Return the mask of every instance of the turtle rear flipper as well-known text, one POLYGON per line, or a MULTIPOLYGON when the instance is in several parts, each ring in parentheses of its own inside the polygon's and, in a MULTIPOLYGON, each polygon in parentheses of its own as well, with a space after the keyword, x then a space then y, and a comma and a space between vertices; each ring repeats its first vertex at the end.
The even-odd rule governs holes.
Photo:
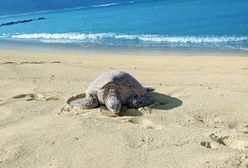
POLYGON ((149 92, 155 91, 155 89, 151 87, 145 87, 145 89, 148 93, 149 92))
POLYGON ((74 96, 71 97, 67 100, 67 104, 69 104, 73 101, 77 99, 81 99, 86 97, 86 93, 81 93, 81 94, 74 96))
POLYGON ((92 96, 87 96, 89 97, 77 99, 72 101, 69 103, 71 107, 72 106, 82 106, 84 108, 93 108, 97 107, 99 103, 98 102, 97 98, 92 96))
POLYGON ((152 102, 150 98, 146 96, 134 96, 136 97, 132 97, 128 99, 127 105, 131 108, 138 108, 148 106, 152 104, 152 102))

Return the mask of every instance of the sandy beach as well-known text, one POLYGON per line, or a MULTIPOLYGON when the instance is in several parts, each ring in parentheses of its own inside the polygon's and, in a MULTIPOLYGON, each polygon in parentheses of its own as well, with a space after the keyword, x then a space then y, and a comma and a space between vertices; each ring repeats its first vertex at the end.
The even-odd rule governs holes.
POLYGON ((235 56, 222 57, 212 56, 147 56, 106 54, 102 53, 94 54, 47 52, 16 51, 0 50, 0 168, 12 168, 77 168, 81 167, 110 168, 141 168, 210 167, 248 167, 248 58, 235 56), (67 98, 84 92, 88 85, 99 75, 109 70, 118 70, 125 71, 131 74, 145 86, 157 89, 149 96, 156 102, 149 107, 136 109, 123 109, 122 116, 118 117, 112 117, 104 116, 101 112, 101 108, 91 109, 79 109, 71 108, 66 104, 67 98))

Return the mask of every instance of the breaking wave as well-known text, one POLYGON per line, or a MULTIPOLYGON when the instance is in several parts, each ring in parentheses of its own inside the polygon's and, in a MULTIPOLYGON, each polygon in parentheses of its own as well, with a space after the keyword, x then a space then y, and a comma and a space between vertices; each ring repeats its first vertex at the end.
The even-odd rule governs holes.
POLYGON ((33 34, 19 34, 7 36, 6 34, 1 37, 19 40, 28 40, 40 42, 45 43, 93 43, 114 46, 157 46, 164 47, 162 46, 173 47, 213 47, 236 48, 238 49, 247 48, 248 44, 248 36, 172 36, 150 35, 135 35, 108 33, 89 34, 77 33, 60 33, 62 34, 57 33, 53 34, 45 33, 38 33, 33 34))

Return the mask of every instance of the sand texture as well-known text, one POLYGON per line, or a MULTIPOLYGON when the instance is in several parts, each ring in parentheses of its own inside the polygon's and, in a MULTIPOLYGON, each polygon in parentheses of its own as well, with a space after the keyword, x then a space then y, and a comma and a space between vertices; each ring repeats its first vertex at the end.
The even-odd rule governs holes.
POLYGON ((43 52, 5 51, 0 52, 0 168, 14 167, 19 168, 78 168, 82 167, 99 168, 138 168, 213 167, 248 167, 248 57, 184 56, 173 56, 169 57, 102 54, 59 53, 43 52), (157 89, 149 96, 156 102, 149 107, 137 109, 130 109, 124 108, 120 117, 108 117, 102 114, 105 108, 88 109, 72 108, 66 105, 67 99, 74 95, 83 93, 92 80, 101 74, 112 69, 129 72, 145 86, 157 89))

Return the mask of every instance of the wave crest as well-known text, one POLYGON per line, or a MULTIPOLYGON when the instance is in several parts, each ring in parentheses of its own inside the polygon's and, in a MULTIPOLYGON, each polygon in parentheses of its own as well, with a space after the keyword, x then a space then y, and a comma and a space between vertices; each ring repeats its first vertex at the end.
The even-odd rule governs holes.
POLYGON ((12 39, 23 40, 28 40, 37 41, 45 43, 94 43, 107 45, 128 46, 161 46, 178 47, 176 46, 183 47, 200 47, 204 46, 211 47, 218 47, 247 48, 248 42, 248 36, 172 36, 150 35, 137 35, 125 34, 103 33, 90 34, 78 33, 60 33, 62 34, 57 33, 53 34, 47 33, 37 33, 33 34, 18 34, 9 36, 5 34, 4 36, 12 39))
POLYGON ((114 38, 119 39, 123 39, 132 40, 137 39, 142 41, 161 42, 167 42, 176 43, 180 42, 185 43, 189 42, 202 43, 214 42, 217 43, 226 42, 237 41, 241 41, 248 40, 248 36, 218 36, 220 37, 212 36, 208 36, 204 37, 204 36, 200 37, 190 36, 169 36, 149 35, 130 35, 120 34, 108 33, 90 34, 70 33, 61 33, 63 34, 54 33, 56 34, 42 33, 39 34, 37 33, 33 34, 30 34, 12 35, 12 38, 25 39, 63 39, 76 40, 95 39, 114 38))

